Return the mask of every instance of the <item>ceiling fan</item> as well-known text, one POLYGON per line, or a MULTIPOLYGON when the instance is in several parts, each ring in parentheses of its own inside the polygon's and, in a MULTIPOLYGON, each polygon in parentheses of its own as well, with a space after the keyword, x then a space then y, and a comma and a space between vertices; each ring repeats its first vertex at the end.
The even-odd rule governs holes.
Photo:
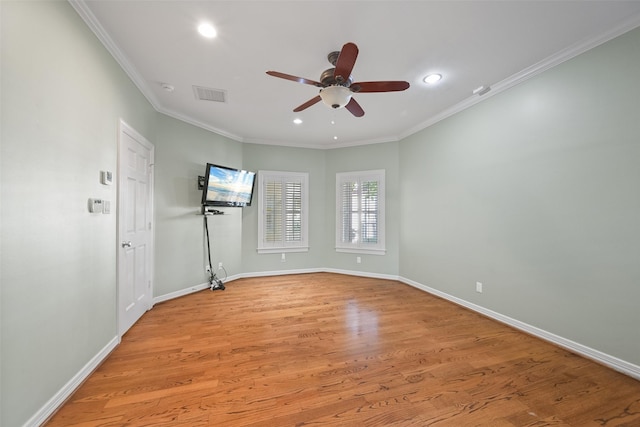
POLYGON ((359 50, 355 44, 350 42, 345 44, 340 51, 330 52, 327 58, 334 67, 326 70, 320 75, 320 82, 275 71, 266 71, 268 75, 318 87, 320 88, 319 94, 315 97, 297 107, 292 111, 297 112, 302 111, 322 100, 325 104, 334 109, 345 108, 357 117, 361 117, 365 114, 362 108, 352 96, 353 93, 366 93, 381 92, 404 91, 411 85, 405 81, 386 81, 354 82, 351 73, 356 61, 359 50))

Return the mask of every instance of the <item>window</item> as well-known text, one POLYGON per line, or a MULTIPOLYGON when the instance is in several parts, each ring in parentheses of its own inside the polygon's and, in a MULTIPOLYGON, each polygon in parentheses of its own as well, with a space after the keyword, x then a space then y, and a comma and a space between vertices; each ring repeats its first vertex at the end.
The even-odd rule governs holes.
POLYGON ((384 212, 385 202, 385 191, 384 187, 385 175, 385 170, 376 170, 372 171, 350 172, 336 174, 336 251, 341 252, 349 252, 366 253, 382 255, 385 253, 385 242, 384 238, 385 224, 384 212))
POLYGON ((259 198, 258 237, 258 253, 300 252, 308 251, 308 173, 265 171, 258 171, 258 180, 260 191, 259 198))

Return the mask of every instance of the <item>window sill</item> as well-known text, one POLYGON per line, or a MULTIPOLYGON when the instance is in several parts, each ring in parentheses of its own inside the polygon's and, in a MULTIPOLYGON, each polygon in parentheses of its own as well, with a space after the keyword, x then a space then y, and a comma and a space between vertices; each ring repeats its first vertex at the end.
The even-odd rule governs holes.
POLYGON ((359 254, 380 255, 386 255, 386 249, 377 249, 355 248, 350 248, 336 247, 335 250, 340 253, 355 253, 359 254))
POLYGON ((308 252, 310 247, 274 247, 272 248, 257 248, 257 252, 260 254, 285 253, 300 252, 308 252))

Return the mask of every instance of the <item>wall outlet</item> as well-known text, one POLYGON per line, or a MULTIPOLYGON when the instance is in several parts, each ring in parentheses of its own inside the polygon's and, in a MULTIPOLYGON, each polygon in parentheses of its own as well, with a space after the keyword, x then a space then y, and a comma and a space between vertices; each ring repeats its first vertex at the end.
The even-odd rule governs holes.
POLYGON ((286 261, 286 257, 285 253, 282 253, 281 256, 281 262, 285 262, 286 261))
POLYGON ((223 264, 224 263, 220 262, 218 264, 218 270, 222 269, 223 268, 223 264))
POLYGON ((361 258, 359 255, 356 259, 356 261, 359 265, 361 262, 361 258))
POLYGON ((483 284, 480 282, 476 282, 476 292, 481 293, 483 292, 483 284))

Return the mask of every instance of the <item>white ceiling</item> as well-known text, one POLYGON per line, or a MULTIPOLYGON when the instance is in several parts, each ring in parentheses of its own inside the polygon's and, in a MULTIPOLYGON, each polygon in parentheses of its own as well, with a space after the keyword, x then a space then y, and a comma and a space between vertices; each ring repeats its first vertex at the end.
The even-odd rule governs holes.
POLYGON ((242 142, 325 148, 398 140, 567 59, 640 25, 640 1, 310 1, 193 1, 147 0, 141 1, 69 0, 144 94, 158 111, 242 142), (326 58, 329 52, 340 49, 348 41, 360 47, 353 73, 354 81, 407 80, 412 86, 404 92, 354 94, 366 114, 358 119, 344 109, 332 110, 321 102, 297 114, 291 110, 319 93, 316 87, 267 76, 268 69, 319 81, 321 72, 331 67, 326 58), (226 103, 196 100, 193 85, 226 91, 226 103), (195 29, 203 20, 212 23, 218 31, 217 39, 204 39, 195 29), (443 79, 436 85, 426 86, 421 79, 432 72, 442 73, 443 79), (493 88, 485 96, 473 95, 473 90, 482 85, 493 88), (175 87, 173 92, 164 91, 162 83, 175 87), (304 120, 300 125, 292 124, 295 117, 304 120))

